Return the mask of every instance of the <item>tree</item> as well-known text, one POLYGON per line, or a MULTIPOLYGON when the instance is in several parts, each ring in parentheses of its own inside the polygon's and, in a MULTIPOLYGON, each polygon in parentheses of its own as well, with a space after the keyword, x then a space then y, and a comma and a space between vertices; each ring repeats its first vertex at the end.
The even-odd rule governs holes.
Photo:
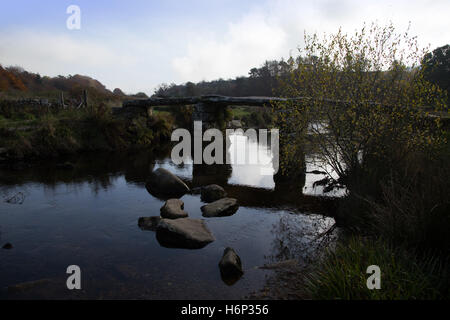
POLYGON ((398 35, 392 25, 381 27, 373 24, 369 29, 365 27, 354 35, 344 34, 341 30, 320 40, 317 35, 305 36, 305 47, 301 50, 298 59, 290 59, 291 76, 281 80, 281 92, 284 97, 306 97, 304 104, 291 101, 276 103, 274 105, 281 131, 280 145, 290 145, 280 157, 282 170, 295 160, 298 148, 302 148, 308 141, 313 141, 318 156, 337 173, 340 181, 346 181, 350 175, 369 170, 379 169, 385 173, 391 168, 391 164, 399 163, 413 151, 433 145, 440 137, 434 124, 426 118, 424 106, 441 111, 445 104, 445 100, 441 90, 424 79, 424 69, 419 67, 424 52, 415 49, 417 45, 416 39, 407 34, 398 35), (369 167, 369 163, 378 163, 379 165, 369 167))
POLYGON ((438 85, 442 89, 446 91, 448 98, 450 93, 450 45, 445 45, 437 48, 432 52, 425 55, 422 62, 423 65, 425 78, 432 83, 438 85))

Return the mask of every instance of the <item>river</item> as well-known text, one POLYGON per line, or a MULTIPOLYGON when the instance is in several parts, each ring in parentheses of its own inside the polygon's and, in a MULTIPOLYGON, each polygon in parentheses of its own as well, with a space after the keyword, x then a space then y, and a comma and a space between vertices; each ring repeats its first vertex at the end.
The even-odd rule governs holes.
MULTIPOLYGON (((277 185, 272 175, 261 175, 258 165, 219 165, 208 168, 193 166, 192 161, 178 166, 171 163, 170 148, 166 152, 108 153, 78 155, 66 159, 76 166, 72 169, 58 167, 59 159, 30 166, 22 165, 12 169, 0 168, 0 245, 11 243, 12 249, 0 249, 0 298, 41 298, 56 299, 77 298, 100 299, 240 299, 263 288, 266 280, 272 271, 258 268, 261 266, 289 259, 304 261, 315 247, 314 238, 333 224, 333 220, 297 205, 295 201, 306 202, 323 193, 321 187, 313 188, 313 182, 322 179, 321 175, 307 173, 295 195, 290 197, 277 185), (149 171, 163 166, 182 178, 189 186, 199 186, 211 183, 222 185, 229 195, 238 199, 240 207, 236 214, 229 217, 204 219, 217 240, 201 249, 195 250, 165 248, 158 243, 154 232, 142 230, 138 227, 138 217, 157 216, 164 201, 150 195, 144 186, 149 171), (231 287, 221 280, 218 264, 226 247, 233 247, 242 260, 245 275, 231 287), (81 270, 81 290, 68 290, 66 286, 66 270, 69 265, 78 265, 81 270)), ((260 152, 263 157, 272 157, 267 146, 239 136, 233 143, 229 151, 232 156, 241 152, 240 139, 247 142, 251 152, 260 152)), ((202 218, 200 208, 203 204, 199 195, 186 194, 182 199, 191 218, 202 218)), ((311 154, 306 156, 308 172, 322 167, 311 154)), ((342 195, 342 191, 332 195, 342 195)))

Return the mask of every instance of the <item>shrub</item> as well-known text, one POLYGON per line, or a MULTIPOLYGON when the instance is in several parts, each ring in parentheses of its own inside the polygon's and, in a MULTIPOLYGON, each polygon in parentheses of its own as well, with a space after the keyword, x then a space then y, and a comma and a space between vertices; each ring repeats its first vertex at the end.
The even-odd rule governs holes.
POLYGON ((395 249, 381 240, 373 241, 356 238, 350 238, 347 242, 339 244, 334 251, 328 250, 322 260, 315 265, 310 275, 307 276, 306 288, 312 298, 321 299, 381 299, 385 300, 400 299, 449 299, 448 284, 449 279, 446 270, 446 266, 431 256, 419 256, 405 250, 395 249), (366 283, 367 279, 370 275, 366 273, 367 267, 371 265, 376 265, 380 267, 381 273, 381 289, 368 290, 366 283))

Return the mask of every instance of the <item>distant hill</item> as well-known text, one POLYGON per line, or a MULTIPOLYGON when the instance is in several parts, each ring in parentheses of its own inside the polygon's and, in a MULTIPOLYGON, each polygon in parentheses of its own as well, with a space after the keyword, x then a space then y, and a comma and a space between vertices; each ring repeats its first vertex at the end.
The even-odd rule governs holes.
POLYGON ((42 76, 37 73, 32 73, 27 71, 20 67, 7 67, 5 68, 0 65, 0 97, 47 97, 45 98, 58 97, 62 91, 67 98, 78 98, 83 90, 88 90, 89 94, 93 99, 120 100, 127 97, 118 87, 113 93, 105 87, 101 82, 88 76, 80 75, 59 76, 55 77, 42 76))
POLYGON ((25 91, 26 87, 19 77, 17 77, 14 73, 10 71, 5 69, 0 65, 0 92, 5 91, 12 90, 25 91))

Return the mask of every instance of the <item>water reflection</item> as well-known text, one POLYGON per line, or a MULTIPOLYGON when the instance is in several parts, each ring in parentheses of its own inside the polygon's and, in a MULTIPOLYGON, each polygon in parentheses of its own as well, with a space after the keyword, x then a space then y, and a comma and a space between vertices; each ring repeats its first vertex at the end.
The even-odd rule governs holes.
MULTIPOLYGON (((9 292, 1 297, 66 298, 202 299, 236 299, 263 286, 267 272, 256 267, 275 261, 298 256, 299 240, 304 248, 313 248, 311 235, 320 232, 315 215, 293 214, 302 213, 324 212, 327 201, 319 197, 302 194, 303 185, 301 180, 279 182, 271 176, 261 176, 256 165, 194 165, 190 162, 175 166, 170 160, 170 147, 157 154, 152 152, 82 155, 60 160, 48 161, 34 167, 24 167, 19 170, 0 168, 0 185, 2 194, 8 195, 23 191, 25 198, 22 204, 0 203, 0 241, 13 243, 13 250, 0 250, 0 288, 31 281, 38 281, 28 285, 26 291, 9 292), (222 185, 230 196, 239 200, 240 210, 233 216, 206 220, 206 224, 217 240, 199 250, 167 249, 161 246, 153 232, 144 232, 136 225, 139 217, 158 216, 164 202, 148 194, 144 184, 150 172, 160 166, 179 176, 191 187, 214 183, 222 185), (233 247, 240 255, 245 272, 243 277, 231 287, 223 283, 217 265, 226 247, 233 247), (84 288, 83 292, 70 292, 64 288, 66 267, 75 263, 82 268, 84 288), (57 166, 63 160, 74 164, 73 169, 64 169, 57 166), (299 228, 303 232, 293 232, 299 228)), ((182 199, 191 218, 201 219, 201 196, 186 194, 182 199)), ((270 158, 269 148, 261 144, 260 156, 270 158)), ((254 153, 258 141, 247 141, 254 153)), ((229 150, 231 156, 240 152, 229 150)))
POLYGON ((275 185, 273 178, 274 171, 272 165, 273 154, 269 145, 264 144, 265 140, 258 144, 258 140, 253 140, 249 137, 239 134, 235 134, 230 137, 231 143, 229 152, 232 163, 232 174, 228 182, 230 184, 252 186, 261 188, 274 189, 275 185), (269 174, 262 174, 262 169, 270 167, 269 174), (243 164, 247 162, 248 164, 243 164))

